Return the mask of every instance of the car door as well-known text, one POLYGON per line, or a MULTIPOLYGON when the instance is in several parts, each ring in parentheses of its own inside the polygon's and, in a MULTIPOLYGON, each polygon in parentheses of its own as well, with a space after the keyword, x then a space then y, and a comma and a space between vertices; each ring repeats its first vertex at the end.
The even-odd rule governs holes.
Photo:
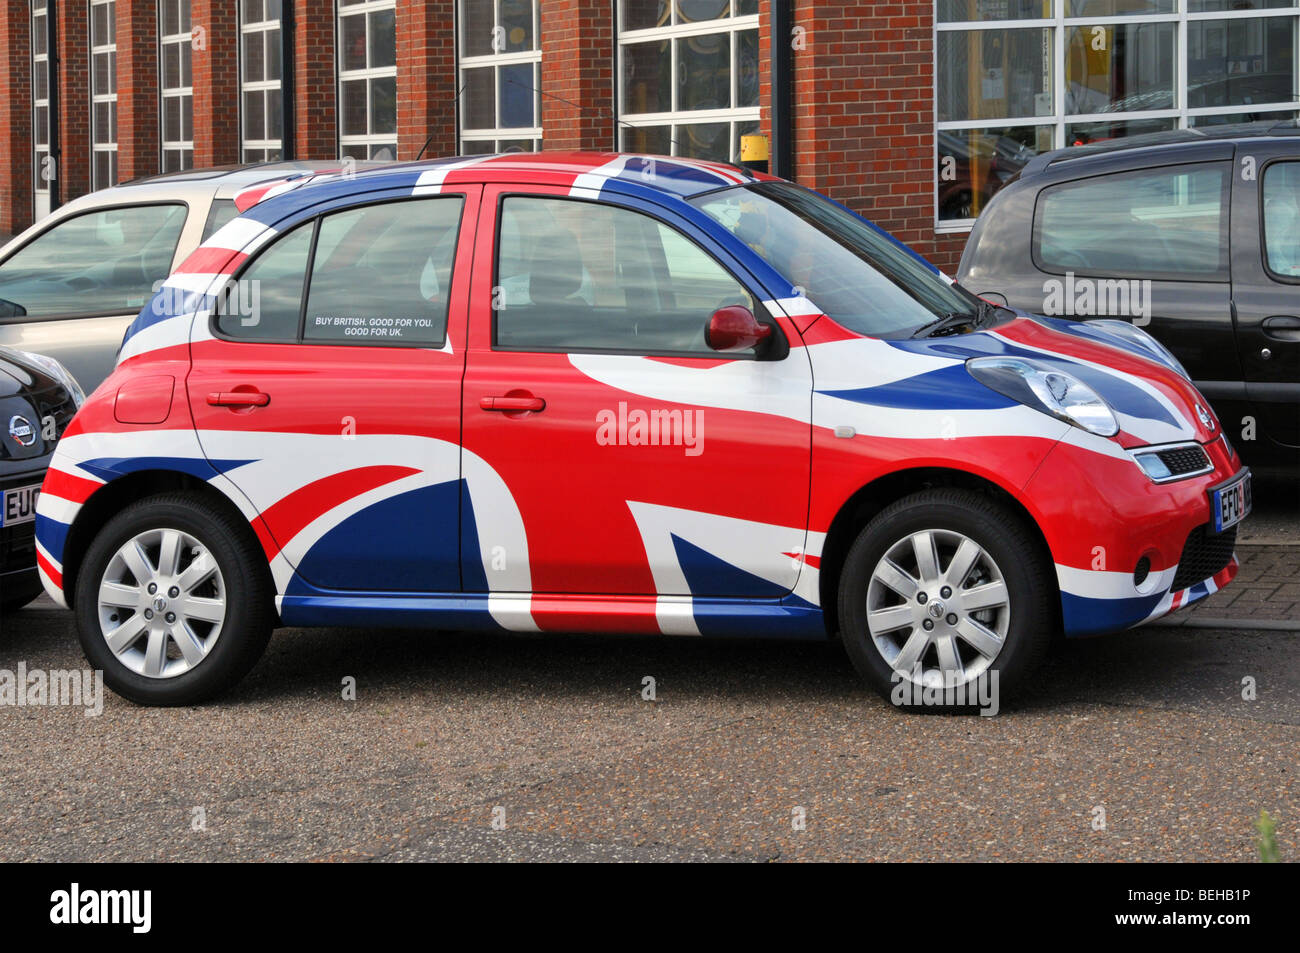
POLYGON ((169 275, 189 210, 182 202, 160 202, 98 209, 67 215, 8 253, 0 264, 0 344, 45 354, 63 362, 88 394, 111 372, 125 330, 151 296, 155 285, 169 275))
POLYGON ((811 369, 804 348, 787 346, 797 333, 784 315, 765 313, 751 277, 703 231, 655 206, 583 201, 558 188, 489 187, 484 194, 470 308, 471 332, 464 389, 463 452, 468 498, 462 508, 462 560, 467 589, 494 592, 573 593, 636 596, 775 598, 790 592, 797 578, 808 516, 811 369), (771 351, 716 353, 705 344, 704 327, 716 308, 743 304, 776 329, 771 351))
POLYGON ((1300 446, 1300 153, 1292 142, 1247 142, 1238 147, 1238 174, 1234 177, 1232 281, 1237 344, 1244 373, 1245 390, 1259 427, 1243 426, 1234 439, 1258 438, 1291 447, 1300 446))
POLYGON ((455 592, 461 590, 458 547, 460 390, 464 361, 464 308, 478 191, 471 187, 426 197, 378 195, 366 203, 324 213, 285 229, 240 271, 211 321, 196 320, 187 392, 204 454, 260 515, 264 544, 282 591, 455 592))

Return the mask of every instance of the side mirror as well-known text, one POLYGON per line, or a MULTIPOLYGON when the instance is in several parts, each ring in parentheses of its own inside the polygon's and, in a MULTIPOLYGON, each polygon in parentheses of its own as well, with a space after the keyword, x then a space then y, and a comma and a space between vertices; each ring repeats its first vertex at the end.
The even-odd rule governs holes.
POLYGON ((744 306, 729 306, 718 309, 709 320, 705 335, 708 346, 715 351, 726 352, 736 352, 754 348, 771 337, 772 327, 759 323, 752 312, 744 306))

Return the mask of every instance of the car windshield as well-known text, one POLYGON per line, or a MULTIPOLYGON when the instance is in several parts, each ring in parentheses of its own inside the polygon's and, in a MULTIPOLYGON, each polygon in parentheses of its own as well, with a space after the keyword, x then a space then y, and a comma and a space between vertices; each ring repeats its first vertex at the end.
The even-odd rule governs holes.
POLYGON ((691 201, 693 205, 722 225, 800 290, 824 313, 849 330, 877 338, 905 336, 949 315, 978 315, 978 300, 947 281, 896 242, 854 214, 811 191, 786 183, 765 183, 710 192, 691 201))

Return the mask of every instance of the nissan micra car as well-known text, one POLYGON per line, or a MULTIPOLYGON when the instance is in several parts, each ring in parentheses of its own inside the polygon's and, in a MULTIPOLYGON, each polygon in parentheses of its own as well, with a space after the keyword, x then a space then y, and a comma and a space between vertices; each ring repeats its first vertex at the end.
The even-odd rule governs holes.
POLYGON ((231 688, 258 660, 274 626, 382 626, 841 639, 858 670, 897 704, 899 686, 949 690, 995 677, 1004 696, 1029 676, 1059 631, 1073 637, 1129 628, 1205 597, 1233 578, 1235 527, 1250 507, 1250 476, 1176 359, 1130 325, 1051 320, 997 308, 969 294, 867 221, 810 190, 724 165, 668 157, 545 153, 424 162, 276 187, 196 249, 129 328, 115 372, 89 397, 59 444, 37 505, 38 564, 49 596, 74 610, 84 653, 116 692, 143 704, 189 704, 231 688))

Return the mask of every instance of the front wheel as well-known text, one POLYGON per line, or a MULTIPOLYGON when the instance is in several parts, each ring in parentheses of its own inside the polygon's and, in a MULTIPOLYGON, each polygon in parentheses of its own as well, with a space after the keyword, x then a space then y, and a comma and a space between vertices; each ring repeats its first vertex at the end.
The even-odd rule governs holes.
POLYGON ((262 655, 274 623, 272 596, 263 555, 243 522, 197 494, 171 493, 142 500, 121 512, 100 531, 87 551, 76 586, 76 613, 79 639, 89 662, 104 673, 105 682, 117 693, 141 705, 188 705, 224 692, 240 680, 262 655))
POLYGON ((1043 659, 1051 639, 1055 618, 1051 600, 1056 590, 1051 565, 1034 533, 1017 513, 987 496, 967 490, 935 489, 914 494, 886 507, 862 530, 846 558, 839 589, 841 637, 857 671, 897 707, 964 709, 999 704, 998 699, 1027 677, 1043 659))

